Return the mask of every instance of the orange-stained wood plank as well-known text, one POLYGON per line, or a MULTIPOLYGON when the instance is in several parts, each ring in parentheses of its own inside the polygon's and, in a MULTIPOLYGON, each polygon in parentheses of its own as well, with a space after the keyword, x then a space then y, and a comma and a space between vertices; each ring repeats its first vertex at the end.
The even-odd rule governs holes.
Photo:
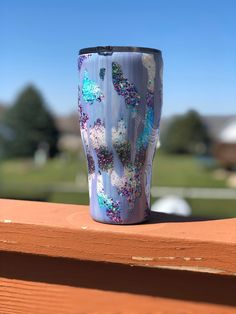
MULTIPOLYGON (((102 261, 152 267, 162 267, 166 268, 235 275, 236 271, 236 219, 186 222, 163 222, 163 216, 157 215, 147 224, 125 226, 107 225, 95 222, 89 217, 89 210, 87 206, 72 205, 37 202, 7 200, 1 199, 0 204, 0 250, 7 251, 65 257, 85 260, 102 261)), ((166 215, 165 221, 171 220, 166 215)))
POLYGON ((0 277, 27 281, 32 282, 39 282, 84 288, 95 289, 106 291, 122 292, 135 294, 162 297, 173 299, 212 303, 232 306, 236 306, 235 291, 236 281, 236 277, 233 276, 174 270, 137 266, 131 267, 130 265, 89 261, 84 261, 73 259, 53 257, 42 255, 24 254, 13 252, 0 252, 0 277))
POLYGON ((64 314, 96 313, 108 314, 123 313, 136 314, 140 313, 167 314, 197 314, 201 313, 216 314, 235 314, 235 307, 197 302, 183 301, 165 298, 135 295, 127 293, 121 293, 76 287, 64 286, 60 285, 11 279, 0 278, 0 313, 3 314, 64 314))

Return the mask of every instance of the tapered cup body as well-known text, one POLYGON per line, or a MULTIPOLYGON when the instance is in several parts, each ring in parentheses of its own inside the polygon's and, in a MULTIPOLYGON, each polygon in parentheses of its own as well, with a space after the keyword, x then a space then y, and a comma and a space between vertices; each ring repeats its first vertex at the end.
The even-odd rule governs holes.
POLYGON ((88 180, 91 216, 97 221, 114 224, 133 224, 147 220, 150 215, 150 189, 152 173, 152 164, 158 141, 162 101, 162 76, 163 64, 160 50, 140 48, 118 47, 105 47, 101 49, 97 48, 85 49, 80 52, 78 65, 79 69, 79 107, 81 136, 88 166, 88 180))

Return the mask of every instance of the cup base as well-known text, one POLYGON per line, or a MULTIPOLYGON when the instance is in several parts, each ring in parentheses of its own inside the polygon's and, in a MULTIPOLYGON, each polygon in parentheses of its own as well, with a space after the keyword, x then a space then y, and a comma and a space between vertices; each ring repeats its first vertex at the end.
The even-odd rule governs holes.
POLYGON ((106 221, 100 220, 94 217, 92 217, 93 220, 99 223, 114 225, 119 225, 117 226, 126 225, 136 225, 145 223, 149 221, 150 217, 149 217, 145 219, 132 222, 125 222, 119 223, 115 223, 111 221, 106 221))

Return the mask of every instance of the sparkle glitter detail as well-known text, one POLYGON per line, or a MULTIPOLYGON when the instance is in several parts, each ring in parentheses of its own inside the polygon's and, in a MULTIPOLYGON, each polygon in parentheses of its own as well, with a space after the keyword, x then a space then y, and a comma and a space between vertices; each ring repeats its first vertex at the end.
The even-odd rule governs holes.
POLYGON ((87 157, 87 161, 88 171, 89 175, 94 173, 95 171, 95 163, 93 157, 89 148, 89 141, 88 137, 87 128, 81 128, 81 136, 83 140, 85 150, 87 157))
POLYGON ((122 196, 126 197, 127 201, 128 201, 129 209, 133 209, 134 207, 135 200, 136 198, 141 196, 141 191, 140 174, 137 170, 136 168, 131 165, 130 165, 124 169, 124 174, 121 178, 115 171, 112 171, 111 176, 111 181, 112 185, 116 187, 119 195, 122 196))
POLYGON ((109 197, 105 194, 103 184, 103 180, 101 174, 97 179, 97 195, 99 207, 106 210, 106 214, 107 216, 112 222, 117 223, 122 223, 122 221, 120 211, 120 205, 118 201, 114 201, 113 198, 109 197))
POLYGON ((112 153, 108 148, 106 143, 105 128, 104 124, 102 123, 100 119, 96 119, 98 120, 94 123, 94 126, 90 129, 90 133, 89 135, 92 146, 96 152, 97 155, 99 168, 104 171, 108 171, 108 170, 113 168, 113 155, 112 153))
POLYGON ((92 54, 91 61, 83 57, 79 64, 80 70, 80 81, 81 89, 78 94, 80 99, 79 106, 81 132, 87 157, 90 200, 92 207, 92 213, 98 220, 113 223, 126 223, 142 219, 147 219, 150 214, 150 187, 153 153, 156 147, 156 136, 158 132, 161 101, 161 81, 159 73, 159 61, 155 55, 150 57, 149 54, 138 56, 140 64, 133 73, 133 62, 129 64, 130 59, 113 56, 114 63, 105 68, 109 63, 103 63, 92 54), (111 103, 106 96, 109 91, 113 93, 115 103, 111 103), (133 75, 145 75, 145 82, 140 78, 133 75), (144 83, 144 89, 138 89, 144 83), (155 70, 155 59, 158 64, 155 70), (154 104, 154 89, 155 91, 155 107, 154 104), (99 183, 99 177, 104 179, 99 183))
POLYGON ((87 158, 88 174, 90 175, 94 173, 95 171, 95 163, 90 151, 89 146, 88 131, 87 126, 87 122, 89 118, 87 114, 83 111, 82 105, 79 103, 80 121, 81 132, 81 136, 83 140, 84 146, 86 152, 87 158))
POLYGON ((101 102, 104 97, 99 86, 93 80, 89 79, 87 70, 85 70, 82 84, 82 95, 84 100, 88 103, 92 104, 96 101, 97 101, 101 102))
POLYGON ((130 162, 131 156, 131 146, 127 139, 127 129, 125 123, 123 119, 122 119, 118 121, 118 123, 117 128, 112 127, 112 140, 113 146, 117 153, 124 167, 126 165, 130 162))
POLYGON ((123 96, 125 100, 125 102, 127 106, 132 108, 140 104, 140 96, 138 93, 134 84, 129 82, 128 79, 123 76, 123 73, 120 65, 116 62, 112 62, 112 78, 114 87, 118 94, 123 96))
POLYGON ((123 119, 120 119, 117 124, 117 128, 113 127, 112 130, 112 140, 113 144, 117 144, 124 143, 127 141, 127 128, 123 119))
POLYGON ((84 60, 85 60, 93 55, 91 54, 84 54, 79 56, 79 61, 78 66, 79 72, 81 70, 84 60))
POLYGON ((114 145, 114 147, 118 155, 120 160, 124 167, 125 166, 128 164, 129 164, 131 157, 131 146, 129 142, 125 142, 120 144, 114 145))
POLYGON ((149 139, 153 129, 154 119, 154 112, 152 107, 147 106, 146 111, 144 122, 144 126, 143 131, 137 140, 137 149, 139 150, 142 148, 147 148, 149 141, 149 139))
POLYGON ((121 215, 120 214, 119 203, 115 201, 111 198, 106 195, 107 194, 102 193, 100 194, 98 194, 98 201, 100 208, 104 209, 106 210, 106 214, 109 218, 109 219, 115 223, 122 223, 121 215))
POLYGON ((148 74, 148 79, 147 86, 148 90, 152 91, 153 93, 154 89, 155 82, 156 70, 156 65, 155 61, 154 56, 153 54, 149 54, 143 53, 142 58, 142 62, 144 66, 147 70, 148 74))
POLYGON ((97 193, 101 193, 100 194, 104 192, 104 185, 103 176, 102 176, 100 171, 99 170, 99 175, 97 175, 97 193))
POLYGON ((139 150, 134 163, 131 162, 131 145, 128 140, 127 128, 123 119, 119 120, 116 128, 112 128, 112 140, 113 146, 117 153, 124 167, 124 172, 123 176, 119 176, 115 171, 112 171, 111 176, 111 181, 112 185, 116 187, 119 195, 123 196, 127 199, 129 208, 130 209, 134 208, 135 199, 141 196, 142 189, 141 186, 141 171, 143 164, 137 160, 137 156, 141 156, 139 150))
POLYGON ((110 152, 106 147, 102 147, 97 150, 97 152, 98 164, 101 170, 104 171, 108 171, 108 170, 113 168, 113 156, 112 152, 110 152))
POLYGON ((105 147, 106 145, 105 127, 103 123, 102 124, 101 119, 97 119, 93 126, 90 130, 90 140, 92 145, 95 150, 97 150, 101 147, 105 147))
POLYGON ((146 149, 151 140, 153 143, 153 136, 155 139, 157 130, 154 127, 154 94, 149 88, 146 94, 146 102, 147 106, 146 107, 146 111, 144 121, 144 126, 143 131, 137 140, 137 148, 139 152, 142 148, 146 149))
POLYGON ((154 93, 148 90, 148 92, 146 94, 146 100, 147 106, 152 107, 154 110, 154 93))
POLYGON ((92 156, 88 151, 87 153, 87 159, 88 169, 88 173, 91 174, 95 172, 95 164, 94 160, 92 156))
POLYGON ((137 170, 138 171, 140 171, 140 168, 141 170, 146 160, 146 149, 143 147, 141 147, 136 154, 135 158, 135 162, 134 163, 137 170))
POLYGON ((100 79, 103 80, 104 80, 106 69, 104 68, 100 68, 99 75, 100 79))
POLYGON ((80 119, 80 123, 81 129, 86 129, 87 125, 87 124, 88 118, 89 120, 88 114, 86 114, 83 110, 82 106, 79 102, 79 107, 80 119))

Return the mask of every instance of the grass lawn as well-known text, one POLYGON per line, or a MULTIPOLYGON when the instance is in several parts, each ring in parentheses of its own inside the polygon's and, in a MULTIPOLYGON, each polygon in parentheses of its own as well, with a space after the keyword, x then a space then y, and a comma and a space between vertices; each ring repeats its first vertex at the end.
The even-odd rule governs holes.
POLYGON ((172 186, 176 187, 180 186, 183 187, 225 187, 227 183, 223 180, 216 180, 212 171, 203 167, 203 166, 197 158, 191 156, 183 155, 168 155, 161 152, 158 152, 155 157, 153 165, 153 178, 152 182, 153 186, 172 186))
MULTIPOLYGON (((49 161, 44 167, 38 168, 33 164, 32 160, 10 160, 0 163, 0 197, 58 202, 81 204, 88 204, 88 197, 87 193, 79 193, 79 188, 77 193, 65 193, 52 191, 52 188, 65 184, 74 185, 76 179, 82 186, 86 186, 87 167, 82 153, 82 157, 74 156, 69 156, 59 157, 49 161)), ((153 186, 172 186, 176 187, 180 186, 197 187, 226 187, 225 179, 216 180, 212 171, 205 169, 196 158, 189 156, 178 156, 168 155, 158 152, 155 157, 153 164, 153 178, 152 182, 153 186)), ((189 202, 195 215, 205 215, 231 217, 236 215, 236 200, 212 200, 190 199, 189 202)))
POLYGON ((80 173, 86 174, 87 172, 86 164, 84 158, 81 159, 77 157, 73 156, 66 156, 64 157, 56 158, 48 161, 45 166, 41 167, 36 167, 31 159, 17 160, 10 160, 0 163, 0 184, 10 186, 8 185, 14 186, 21 185, 28 186, 45 187, 53 185, 60 182, 65 183, 73 183, 75 180, 77 174, 80 173))
MULTIPOLYGON (((87 169, 84 157, 69 156, 62 158, 57 158, 48 161, 44 167, 40 168, 35 167, 32 160, 11 160, 0 163, 0 185, 13 186, 28 186, 45 187, 60 183, 71 183, 75 182, 75 178, 79 174, 84 176, 87 175, 87 169)), ((212 172, 204 168, 196 158, 190 156, 168 155, 158 152, 155 157, 153 164, 153 178, 152 182, 153 186, 170 186, 209 187, 225 187, 226 185, 225 180, 216 180, 212 172)))

